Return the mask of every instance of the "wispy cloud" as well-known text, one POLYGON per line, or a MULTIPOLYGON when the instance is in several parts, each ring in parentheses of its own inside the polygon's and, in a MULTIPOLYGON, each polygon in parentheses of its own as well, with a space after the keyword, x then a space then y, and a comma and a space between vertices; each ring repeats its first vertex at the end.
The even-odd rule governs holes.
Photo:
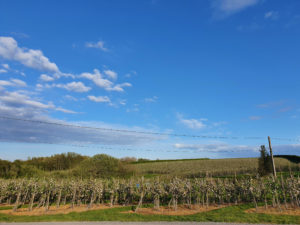
POLYGON ((277 20, 279 17, 279 13, 276 11, 268 11, 270 12, 266 12, 264 16, 265 19, 273 20, 277 20))
POLYGON ((178 118, 180 123, 187 127, 191 129, 202 129, 206 127, 208 126, 203 122, 207 121, 208 120, 204 118, 198 119, 187 119, 182 116, 184 115, 178 114, 177 113, 177 118, 178 118))
POLYGON ((293 108, 289 106, 281 108, 277 111, 280 112, 287 112, 292 110, 293 108))
POLYGON ((188 149, 201 152, 227 152, 252 151, 256 152, 260 148, 251 146, 243 145, 232 145, 224 143, 210 144, 191 144, 177 143, 172 146, 178 149, 188 149))
POLYGON ((63 98, 67 100, 74 101, 78 101, 78 99, 73 96, 69 95, 65 95, 63 98))
POLYGON ((137 72, 133 70, 128 73, 126 74, 125 75, 126 78, 130 78, 137 75, 137 72))
MULTIPOLYGON (((192 144, 180 143, 176 143, 172 146, 177 149, 185 149, 190 150, 195 152, 216 153, 229 153, 232 158, 232 153, 235 153, 240 155, 243 156, 246 154, 254 156, 254 154, 258 156, 259 146, 239 145, 234 145, 226 143, 201 144, 192 144)), ((300 144, 287 144, 283 145, 273 145, 273 148, 279 156, 281 154, 286 154, 299 155, 300 153, 300 144)))
POLYGON ((139 106, 138 104, 133 104, 133 106, 129 108, 126 109, 127 114, 128 113, 133 112, 139 112, 140 111, 139 106))
POLYGON ((41 74, 39 78, 41 81, 47 82, 54 81, 54 78, 46 74, 41 74))
POLYGON ((106 75, 110 78, 115 80, 115 78, 116 80, 118 76, 116 72, 111 70, 105 70, 104 73, 106 75))
POLYGON ((0 80, 0 86, 19 86, 23 87, 27 86, 26 82, 18 79, 13 79, 13 78, 9 80, 0 80))
POLYGON ((100 103, 110 103, 111 101, 109 97, 105 96, 96 96, 98 97, 94 96, 88 96, 88 99, 95 102, 100 103))
POLYGON ((88 42, 84 45, 88 48, 94 48, 99 49, 106 52, 108 51, 108 47, 107 49, 104 45, 104 42, 103 41, 99 41, 97 42, 88 42))
POLYGON ((278 113, 282 113, 290 111, 294 109, 294 107, 290 105, 287 101, 281 100, 279 101, 270 102, 266 103, 257 105, 257 108, 266 109, 272 110, 277 112, 278 113))
POLYGON ((78 143, 83 144, 99 144, 122 145, 139 145, 152 142, 161 139, 156 136, 135 133, 107 132, 107 130, 95 129, 84 129, 70 126, 71 125, 95 127, 102 127, 108 129, 132 129, 140 131, 151 131, 140 127, 127 127, 119 125, 105 123, 97 121, 92 121, 78 122, 74 123, 56 119, 49 117, 46 110, 54 110, 66 113, 75 113, 74 111, 65 109, 60 107, 56 107, 53 103, 43 103, 26 95, 16 92, 1 92, 0 101, 0 115, 6 115, 10 117, 13 117, 36 120, 46 122, 64 124, 69 126, 60 126, 41 123, 35 123, 18 120, 13 120, 1 119, 0 128, 0 133, 1 141, 14 142, 39 143, 48 143, 63 144, 70 143, 74 144, 78 143))
POLYGON ((256 5, 260 0, 212 0, 212 5, 214 12, 213 17, 219 19, 224 18, 228 16, 241 11, 249 7, 256 5))
POLYGON ((80 92, 78 93, 87 92, 92 89, 91 88, 86 86, 81 82, 74 82, 76 81, 65 84, 54 84, 53 86, 60 88, 63 88, 69 91, 80 92))
POLYGON ((154 96, 150 98, 146 98, 143 100, 147 103, 153 103, 157 101, 158 97, 156 96, 154 96))
POLYGON ((66 90, 80 93, 87 92, 91 90, 92 88, 85 85, 85 84, 81 82, 77 82, 73 81, 75 82, 71 82, 64 84, 60 83, 46 84, 39 84, 41 83, 36 84, 36 87, 37 91, 41 91, 45 89, 46 88, 59 88, 66 89, 66 90))
POLYGON ((10 32, 11 35, 19 38, 29 38, 30 36, 28 34, 21 32, 10 32))
POLYGON ((3 73, 7 73, 8 71, 4 69, 0 69, 0 74, 3 73))
POLYGON ((260 108, 272 108, 284 105, 285 103, 285 101, 283 100, 279 100, 281 101, 266 102, 268 103, 258 104, 257 107, 260 108))
MULTIPOLYGON (((108 91, 113 91, 122 92, 124 91, 124 87, 129 87, 133 86, 131 84, 127 82, 119 84, 114 84, 114 82, 110 80, 104 78, 104 77, 101 72, 97 69, 94 69, 93 73, 91 73, 85 72, 78 76, 79 78, 83 78, 88 79, 92 81, 99 87, 103 88, 108 91)), ((110 71, 110 76, 112 73, 114 71, 110 71)), ((111 79, 111 76, 110 77, 111 79)))
POLYGON ((8 64, 2 64, 2 67, 8 70, 10 68, 8 64))
POLYGON ((2 115, 6 115, 19 117, 30 118, 34 117, 35 115, 39 115, 46 112, 44 111, 47 110, 51 110, 60 111, 66 113, 75 113, 74 111, 65 109, 64 108, 55 106, 52 102, 45 103, 40 101, 39 99, 35 99, 33 98, 27 93, 23 91, 15 91, 11 92, 4 90, 0 90, 0 114, 2 115))

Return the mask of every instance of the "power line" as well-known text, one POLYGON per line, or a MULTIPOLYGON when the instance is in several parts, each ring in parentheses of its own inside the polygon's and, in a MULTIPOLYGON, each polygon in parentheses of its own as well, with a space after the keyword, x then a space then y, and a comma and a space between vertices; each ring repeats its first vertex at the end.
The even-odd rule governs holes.
POLYGON ((176 153, 197 153, 197 154, 201 152, 222 153, 239 152, 241 152, 246 151, 244 150, 220 150, 216 151, 207 149, 203 150, 186 150, 180 149, 176 150, 170 149, 148 149, 140 148, 136 149, 127 147, 123 148, 116 148, 108 146, 101 146, 76 144, 66 143, 57 143, 45 141, 15 141, 17 140, 12 141, 0 138, 0 142, 5 143, 7 142, 12 143, 17 143, 38 144, 44 144, 55 145, 68 146, 76 148, 82 148, 99 149, 104 150, 125 151, 131 151, 142 152, 140 151, 147 152, 160 152, 171 153, 169 152, 176 153))
POLYGON ((199 153, 199 151, 193 150, 195 151, 189 150, 169 150, 155 149, 157 150, 151 149, 136 149, 125 147, 127 148, 116 148, 105 146, 86 145, 65 143, 57 143, 40 141, 42 142, 36 141, 27 142, 25 141, 19 141, 13 140, 15 141, 10 141, 3 139, 0 138, 0 142, 4 143, 7 142, 19 143, 36 144, 44 144, 55 145, 68 146, 76 148, 89 148, 105 150, 125 151, 138 151, 157 152, 166 152, 185 153, 199 153))
MULTIPOLYGON (((142 131, 123 129, 118 129, 99 127, 82 126, 80 125, 62 123, 52 122, 37 120, 26 119, 20 118, 16 118, 4 116, 0 116, 0 119, 4 119, 11 120, 27 122, 42 124, 53 125, 57 126, 70 127, 78 128, 83 129, 89 129, 107 131, 111 132, 128 133, 142 134, 149 135, 165 136, 182 137, 198 138, 219 139, 246 139, 259 140, 263 140, 266 138, 264 137, 246 137, 228 136, 224 136, 202 135, 194 135, 186 134, 170 133, 156 132, 146 131, 142 131)), ((292 138, 281 138, 273 137, 272 140, 292 141, 296 142, 300 141, 300 139, 292 138)))

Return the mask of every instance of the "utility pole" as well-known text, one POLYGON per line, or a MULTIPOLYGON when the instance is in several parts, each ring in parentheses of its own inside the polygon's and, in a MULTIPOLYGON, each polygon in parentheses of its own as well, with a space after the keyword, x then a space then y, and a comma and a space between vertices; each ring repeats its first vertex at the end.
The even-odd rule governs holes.
POLYGON ((273 155, 272 149, 270 136, 268 136, 269 147, 270 151, 271 161, 272 159, 272 165, 274 178, 276 178, 276 172, 274 160, 273 155))

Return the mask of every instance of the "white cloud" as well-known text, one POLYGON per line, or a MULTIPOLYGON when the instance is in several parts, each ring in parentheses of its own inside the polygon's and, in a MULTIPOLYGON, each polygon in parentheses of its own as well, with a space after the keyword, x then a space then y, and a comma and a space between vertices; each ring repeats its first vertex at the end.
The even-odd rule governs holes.
POLYGON ((253 151, 255 152, 259 150, 259 147, 256 147, 244 145, 230 145, 225 143, 209 144, 187 144, 177 143, 172 146, 178 149, 188 149, 201 152, 234 152, 245 151, 245 152, 249 151, 253 151))
MULTIPOLYGON (((51 143, 58 144, 64 144, 69 143, 74 144, 78 143, 95 144, 126 145, 139 145, 152 142, 161 139, 156 136, 135 133, 121 132, 107 132, 107 130, 95 129, 85 129, 69 126, 61 126, 39 123, 35 123, 18 120, 10 120, 1 118, 0 127, 0 136, 2 141, 13 142, 51 143)), ((148 130, 138 127, 126 127, 118 125, 102 123, 98 121, 80 122, 73 123, 71 122, 54 119, 48 116, 49 111, 54 110, 66 113, 75 113, 74 111, 56 107, 52 102, 44 103, 37 99, 34 99, 26 94, 18 92, 9 92, 0 90, 0 115, 16 118, 25 119, 31 119, 45 122, 60 123, 60 124, 95 127, 102 127, 108 129, 132 129, 142 131, 146 131, 148 130)))
POLYGON ((126 83, 119 84, 113 85, 115 84, 111 81, 107 79, 103 78, 103 76, 98 69, 94 69, 93 73, 88 73, 86 72, 81 74, 79 77, 88 79, 92 81, 99 87, 103 88, 108 91, 113 91, 122 92, 124 91, 123 87, 129 87, 133 86, 131 84, 126 82, 126 83))
POLYGON ((274 20, 278 19, 279 15, 279 13, 275 11, 270 11, 266 13, 265 13, 264 17, 266 18, 264 19, 269 19, 274 20))
POLYGON ((69 95, 65 95, 64 98, 65 99, 72 101, 78 101, 78 99, 73 96, 69 95))
POLYGON ((54 80, 54 78, 50 76, 45 74, 41 74, 39 78, 41 80, 45 82, 49 82, 54 80))
POLYGON ((41 91, 45 88, 44 87, 43 85, 38 83, 37 85, 36 83, 36 89, 37 91, 41 91))
POLYGON ((29 107, 39 109, 53 109, 56 107, 51 103, 45 104, 35 100, 33 100, 28 96, 24 94, 22 94, 18 92, 4 92, 3 95, 0 96, 0 103, 5 105, 6 106, 13 106, 18 108, 18 106, 21 107, 29 107))
POLYGON ((94 68, 94 73, 88 73, 86 72, 81 74, 79 77, 85 78, 91 80, 98 86, 105 89, 110 87, 114 84, 112 82, 106 79, 105 80, 99 70, 95 69, 94 68))
POLYGON ((105 102, 110 103, 111 101, 109 97, 105 96, 97 96, 99 97, 93 96, 88 96, 88 99, 95 102, 105 102))
POLYGON ((42 113, 46 110, 53 110, 60 111, 66 113, 75 113, 74 111, 68 110, 60 107, 56 107, 52 102, 44 103, 36 99, 34 99, 27 94, 25 94, 26 92, 17 91, 11 92, 3 90, 0 90, 0 114, 2 115, 17 116, 22 116, 20 117, 26 116, 30 118, 31 117, 42 113))
MULTIPOLYGON (((177 143, 172 146, 177 149, 187 149, 191 150, 195 152, 216 153, 235 153, 235 158, 238 154, 238 156, 245 157, 245 154, 253 157, 254 155, 258 156, 259 150, 259 146, 238 145, 234 145, 225 143, 203 144, 193 144, 177 143)), ((300 144, 287 144, 285 145, 274 145, 272 146, 275 151, 276 151, 276 155, 287 155, 285 154, 299 155, 300 153, 300 144)), ((229 155, 232 157, 232 154, 229 155)))
POLYGON ((130 83, 126 82, 121 84, 116 84, 115 86, 106 88, 107 91, 112 91, 123 92, 124 90, 123 86, 124 87, 131 87, 132 85, 130 83))
POLYGON ((3 69, 0 69, 0 74, 3 73, 7 73, 7 70, 3 69))
POLYGON ((132 76, 136 76, 137 74, 137 72, 133 70, 131 71, 124 76, 127 78, 131 78, 132 76))
POLYGON ((99 41, 95 43, 93 42, 87 42, 85 46, 88 48, 96 48, 106 52, 107 51, 109 50, 105 47, 104 48, 104 43, 103 41, 99 41))
POLYGON ((52 86, 60 88, 63 88, 69 91, 80 92, 80 93, 85 92, 87 92, 92 89, 91 88, 86 86, 81 82, 69 82, 71 83, 63 84, 53 84, 52 86))
POLYGON ((59 107, 55 108, 56 111, 58 111, 69 114, 77 114, 77 112, 70 110, 59 107))
POLYGON ((2 67, 8 70, 10 68, 8 64, 2 64, 2 67))
POLYGON ((148 103, 153 103, 157 101, 158 97, 156 96, 151 97, 153 98, 145 98, 144 101, 148 103))
POLYGON ((115 80, 115 78, 116 80, 118 76, 117 73, 111 70, 105 70, 104 73, 105 74, 110 78, 115 80))
POLYGON ((182 123, 186 126, 192 129, 201 129, 206 127, 206 126, 201 120, 193 119, 181 119, 181 123, 182 123))
POLYGON ((212 5, 215 11, 214 13, 215 15, 214 16, 218 18, 223 18, 227 16, 243 10, 251 6, 253 6, 257 4, 260 0, 213 0, 212 3, 212 5))
POLYGON ((27 86, 26 82, 23 81, 18 79, 13 79, 13 78, 8 81, 6 80, 0 80, 0 86, 19 86, 23 87, 27 86))
POLYGON ((10 37, 0 37, 0 54, 4 59, 17 61, 28 67, 40 70, 42 71, 59 72, 59 70, 56 64, 49 61, 49 59, 45 56, 44 56, 42 51, 38 50, 31 49, 27 49, 18 47, 18 44, 14 38, 10 37))
POLYGON ((119 104, 124 106, 124 104, 125 106, 127 102, 124 98, 123 100, 121 100, 120 99, 119 104))
POLYGON ((23 86, 23 87, 27 86, 26 82, 18 79, 11 79, 12 82, 17 86, 23 86))
POLYGON ((188 119, 182 118, 184 117, 180 114, 177 115, 177 116, 179 120, 179 122, 186 126, 187 127, 191 129, 202 129, 206 127, 208 126, 203 122, 206 121, 208 120, 204 118, 198 119, 188 119))
POLYGON ((54 78, 58 79, 62 77, 70 78, 74 78, 73 79, 77 77, 73 74, 69 73, 64 73, 59 71, 59 72, 54 73, 54 78))

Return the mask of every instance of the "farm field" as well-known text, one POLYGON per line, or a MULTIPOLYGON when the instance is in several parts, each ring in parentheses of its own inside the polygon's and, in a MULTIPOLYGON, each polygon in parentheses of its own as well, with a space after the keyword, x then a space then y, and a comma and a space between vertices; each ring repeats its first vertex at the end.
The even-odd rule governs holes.
POLYGON ((0 221, 17 221, 21 222, 36 221, 176 221, 203 221, 269 223, 287 223, 300 224, 300 200, 299 192, 300 188, 299 167, 299 158, 294 156, 289 159, 276 157, 275 161, 277 172, 282 171, 275 180, 271 175, 258 176, 259 158, 199 159, 165 160, 143 160, 128 161, 101 154, 90 157, 69 153, 42 158, 29 159, 25 161, 8 163, 2 160, 3 170, 7 172, 0 181, 0 221), (19 165, 18 170, 14 170, 14 165, 19 165), (19 174, 18 176, 10 177, 14 174, 19 174), (65 165, 66 160, 69 164, 65 165))
POLYGON ((271 176, 253 178, 249 177, 233 178, 209 178, 182 179, 175 177, 171 179, 161 179, 155 178, 147 179, 143 178, 119 179, 99 179, 55 180, 50 178, 38 179, 14 179, 0 180, 0 199, 2 204, 0 208, 0 221, 78 221, 109 220, 134 221, 207 221, 238 222, 255 222, 288 223, 300 224, 300 204, 299 200, 300 178, 292 175, 286 178, 280 176, 275 179, 271 176))
MULTIPOLYGON (((237 174, 252 174, 257 172, 258 166, 258 158, 230 158, 228 159, 209 159, 189 160, 163 161, 143 162, 134 164, 135 170, 142 175, 166 175, 188 177, 203 177, 207 174, 214 176, 225 176, 237 174)), ((284 158, 275 158, 275 164, 278 171, 288 171, 289 167, 295 170, 300 170, 299 164, 290 161, 284 158)))

